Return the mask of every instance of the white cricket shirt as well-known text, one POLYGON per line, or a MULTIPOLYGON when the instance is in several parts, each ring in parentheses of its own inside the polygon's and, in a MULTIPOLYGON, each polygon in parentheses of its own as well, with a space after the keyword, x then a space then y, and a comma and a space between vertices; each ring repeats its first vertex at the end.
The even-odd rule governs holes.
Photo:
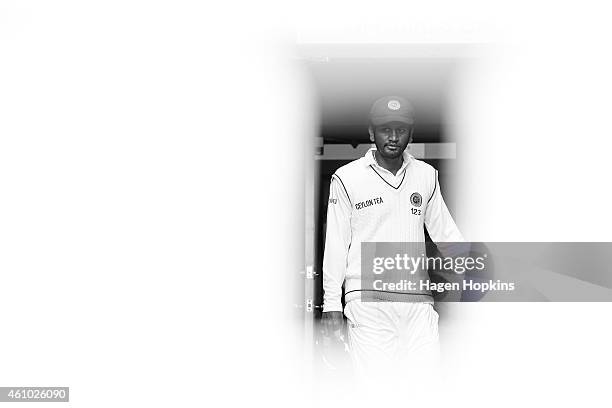
MULTIPOLYGON (((460 242, 464 241, 444 202, 441 194, 436 170, 428 164, 415 158, 404 150, 402 167, 395 175, 378 165, 374 156, 375 148, 371 148, 364 156, 341 167, 332 175, 328 207, 326 237, 323 265, 324 311, 342 311, 341 296, 344 282, 346 303, 359 297, 361 282, 361 242, 425 242, 424 225, 434 242, 460 242)), ((433 302, 432 296, 423 296, 422 301, 433 302)))

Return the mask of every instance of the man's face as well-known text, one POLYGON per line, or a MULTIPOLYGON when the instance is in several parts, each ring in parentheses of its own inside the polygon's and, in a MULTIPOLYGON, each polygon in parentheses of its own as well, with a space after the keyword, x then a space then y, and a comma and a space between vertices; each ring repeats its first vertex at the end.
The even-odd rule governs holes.
POLYGON ((378 152, 385 158, 392 159, 400 157, 412 139, 412 126, 402 122, 391 122, 377 126, 370 127, 370 134, 374 139, 378 152))

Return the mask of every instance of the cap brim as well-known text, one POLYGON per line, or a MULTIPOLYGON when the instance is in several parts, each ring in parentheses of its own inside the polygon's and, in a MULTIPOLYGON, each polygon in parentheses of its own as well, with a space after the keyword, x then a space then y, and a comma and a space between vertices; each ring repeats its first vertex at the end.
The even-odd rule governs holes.
POLYGON ((407 117, 403 116, 391 115, 380 116, 371 118, 371 123, 376 126, 392 122, 399 122, 404 123, 410 125, 414 125, 414 119, 407 117))

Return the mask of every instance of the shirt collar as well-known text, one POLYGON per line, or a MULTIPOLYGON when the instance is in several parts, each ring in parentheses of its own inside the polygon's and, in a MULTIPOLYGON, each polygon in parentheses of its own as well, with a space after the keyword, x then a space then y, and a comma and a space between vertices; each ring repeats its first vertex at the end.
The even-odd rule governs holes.
MULTIPOLYGON (((366 166, 374 165, 380 168, 374 156, 374 152, 377 150, 376 147, 373 147, 368 150, 364 156, 364 161, 366 166)), ((403 159, 403 163, 400 169, 397 174, 398 174, 415 158, 405 149, 402 154, 403 159)))

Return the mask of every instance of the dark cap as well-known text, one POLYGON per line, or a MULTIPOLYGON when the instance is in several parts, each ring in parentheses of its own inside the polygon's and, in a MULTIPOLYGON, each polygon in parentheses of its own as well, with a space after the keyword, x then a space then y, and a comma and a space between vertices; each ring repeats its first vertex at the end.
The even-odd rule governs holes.
POLYGON ((370 113, 370 122, 375 126, 395 121, 402 122, 408 124, 414 124, 414 109, 411 103, 405 98, 398 96, 387 96, 376 100, 372 106, 370 113))

